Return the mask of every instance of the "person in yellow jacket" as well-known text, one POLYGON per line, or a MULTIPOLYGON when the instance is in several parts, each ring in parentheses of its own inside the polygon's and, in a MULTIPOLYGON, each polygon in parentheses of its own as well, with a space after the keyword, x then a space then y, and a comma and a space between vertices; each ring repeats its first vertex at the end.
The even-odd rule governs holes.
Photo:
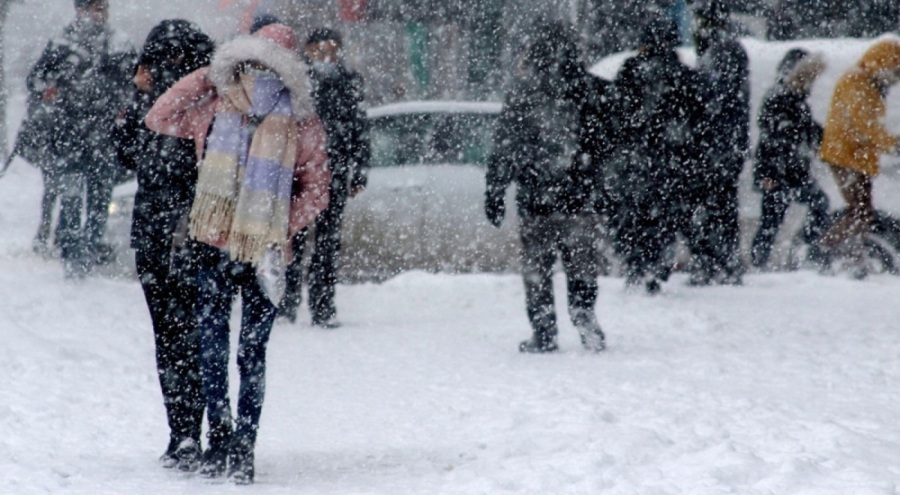
POLYGON ((886 112, 885 98, 890 87, 900 81, 900 39, 890 38, 877 41, 868 49, 855 66, 844 73, 837 83, 832 98, 820 150, 820 158, 829 165, 848 207, 846 212, 823 236, 820 243, 826 254, 846 245, 852 258, 859 259, 863 233, 867 231, 874 217, 872 198, 872 178, 879 173, 878 161, 881 154, 897 152, 900 139, 887 131, 882 123, 886 112))

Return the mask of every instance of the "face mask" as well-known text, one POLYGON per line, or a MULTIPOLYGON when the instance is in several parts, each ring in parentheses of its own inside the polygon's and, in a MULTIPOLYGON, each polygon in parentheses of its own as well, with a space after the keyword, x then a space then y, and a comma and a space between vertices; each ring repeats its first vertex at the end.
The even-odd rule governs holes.
POLYGON ((312 69, 316 72, 320 74, 326 75, 330 75, 335 73, 337 69, 337 64, 330 62, 317 61, 313 61, 311 65, 312 69))

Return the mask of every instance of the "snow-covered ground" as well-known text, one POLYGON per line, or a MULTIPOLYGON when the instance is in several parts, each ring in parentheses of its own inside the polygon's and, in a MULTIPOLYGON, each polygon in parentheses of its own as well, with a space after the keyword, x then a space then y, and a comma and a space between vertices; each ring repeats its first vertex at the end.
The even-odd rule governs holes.
MULTIPOLYGON (((92 277, 79 284, 64 281, 59 263, 31 255, 30 242, 37 224, 40 178, 36 170, 18 161, 0 183, 0 493, 5 494, 331 494, 871 494, 900 494, 900 353, 900 277, 874 276, 863 282, 805 272, 749 275, 744 287, 689 288, 678 275, 656 299, 623 291, 621 279, 602 278, 598 311, 611 347, 599 356, 582 352, 570 323, 562 321, 560 355, 520 355, 515 345, 529 334, 520 279, 514 275, 441 275, 409 273, 383 283, 339 286, 338 303, 345 326, 335 331, 315 330, 303 324, 276 326, 270 344, 266 401, 257 450, 257 485, 238 488, 159 468, 156 461, 168 438, 155 369, 152 332, 140 288, 131 278, 92 277)), ((896 201, 896 182, 881 181, 876 192, 885 207, 896 201)), ((558 302, 563 303, 563 278, 557 278, 558 302)), ((21 115, 21 104, 11 109, 15 123, 21 115)))
POLYGON ((657 299, 624 292, 620 279, 601 279, 600 317, 609 335, 610 350, 598 356, 581 351, 571 324, 563 323, 559 356, 519 355, 515 344, 528 334, 520 279, 513 275, 438 275, 411 273, 378 285, 340 286, 338 300, 345 327, 331 331, 314 330, 304 324, 275 326, 270 347, 266 401, 257 451, 258 484, 251 488, 225 486, 159 468, 155 460, 165 446, 167 432, 155 371, 150 323, 137 282, 129 279, 90 278, 82 283, 65 282, 57 263, 32 256, 29 250, 36 208, 20 208, 38 195, 38 174, 19 166, 0 182, 0 377, 0 494, 213 494, 245 491, 264 494, 529 494, 560 493, 661 494, 692 493, 891 494, 900 491, 900 377, 899 278, 879 275, 863 282, 805 272, 748 276, 746 287, 688 288, 678 276, 657 299))

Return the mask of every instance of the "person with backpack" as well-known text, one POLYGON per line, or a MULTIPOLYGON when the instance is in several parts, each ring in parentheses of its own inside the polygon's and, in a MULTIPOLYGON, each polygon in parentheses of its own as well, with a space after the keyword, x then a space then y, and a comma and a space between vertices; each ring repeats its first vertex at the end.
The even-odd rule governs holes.
POLYGON ((648 22, 643 29, 638 54, 626 60, 614 80, 620 124, 613 186, 611 192, 617 206, 612 225, 615 248, 625 263, 627 286, 643 286, 649 295, 658 293, 671 272, 673 262, 668 254, 678 234, 683 233, 693 253, 701 248, 693 243, 696 237, 692 222, 698 196, 695 190, 701 170, 698 166, 699 129, 703 122, 702 87, 697 73, 680 61, 675 50, 679 40, 677 26, 672 20, 659 18, 648 22))
POLYGON ((767 93, 763 101, 758 118, 760 134, 755 157, 754 184, 762 192, 762 208, 759 227, 752 242, 751 257, 753 266, 761 268, 768 263, 774 240, 792 200, 809 206, 803 230, 803 240, 810 245, 809 260, 820 261, 817 242, 829 224, 829 202, 827 196, 810 173, 810 154, 817 151, 822 138, 823 127, 814 120, 807 100, 813 84, 825 67, 823 58, 799 48, 789 50, 779 64, 777 82, 767 93))
POLYGON ((253 483, 255 475, 255 448, 265 389, 266 349, 283 291, 284 266, 289 260, 289 238, 312 223, 327 204, 331 177, 327 167, 326 136, 309 91, 307 68, 296 53, 298 44, 292 29, 282 24, 269 24, 252 35, 239 36, 217 48, 209 67, 200 69, 183 78, 159 98, 145 118, 146 126, 155 132, 193 140, 199 165, 197 182, 189 216, 189 237, 195 241, 198 292, 196 310, 201 352, 200 360, 210 439, 201 461, 200 474, 207 477, 227 476, 237 484, 253 483), (232 303, 240 292, 242 305, 237 361, 240 378, 236 417, 233 421, 228 391, 229 340, 232 303))
POLYGON ((66 277, 82 277, 97 263, 109 260, 111 248, 100 243, 105 231, 116 168, 114 163, 115 151, 111 137, 118 118, 128 103, 130 84, 137 54, 125 35, 108 27, 109 0, 75 0, 76 19, 64 29, 63 34, 50 41, 27 78, 27 86, 31 94, 40 94, 42 102, 51 107, 57 122, 46 130, 61 165, 59 172, 66 175, 60 182, 61 208, 59 218, 60 246, 66 277), (83 225, 81 216, 82 204, 86 210, 83 225))
POLYGON ((584 347, 595 352, 605 349, 605 337, 597 321, 594 309, 598 293, 597 278, 596 232, 599 220, 593 202, 597 164, 586 146, 596 140, 586 122, 595 117, 592 90, 598 86, 583 68, 573 29, 561 23, 548 23, 537 26, 534 39, 526 53, 524 74, 517 79, 505 102, 494 138, 495 146, 488 160, 485 205, 486 217, 497 228, 504 219, 506 189, 515 180, 522 246, 522 259, 527 311, 533 333, 532 337, 520 343, 519 350, 526 353, 544 353, 558 350, 552 271, 558 252, 567 276, 569 316, 578 330, 584 347))

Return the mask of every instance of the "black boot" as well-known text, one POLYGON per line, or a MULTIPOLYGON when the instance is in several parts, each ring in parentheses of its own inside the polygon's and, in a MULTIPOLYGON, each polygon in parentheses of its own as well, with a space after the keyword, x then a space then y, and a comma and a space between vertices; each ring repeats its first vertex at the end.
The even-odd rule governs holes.
POLYGON ((235 441, 231 447, 228 459, 228 476, 231 481, 238 485, 248 485, 253 483, 255 474, 254 465, 254 447, 249 442, 235 441))
POLYGON ((556 334, 548 332, 535 332, 535 334, 529 339, 520 343, 519 347, 519 351, 523 353, 546 353, 558 351, 558 346, 556 342, 556 334))
POLYGON ((207 450, 203 452, 198 471, 200 475, 209 478, 217 478, 225 475, 231 444, 231 438, 232 436, 230 427, 221 429, 218 431, 212 431, 208 434, 209 438, 209 442, 207 450))

